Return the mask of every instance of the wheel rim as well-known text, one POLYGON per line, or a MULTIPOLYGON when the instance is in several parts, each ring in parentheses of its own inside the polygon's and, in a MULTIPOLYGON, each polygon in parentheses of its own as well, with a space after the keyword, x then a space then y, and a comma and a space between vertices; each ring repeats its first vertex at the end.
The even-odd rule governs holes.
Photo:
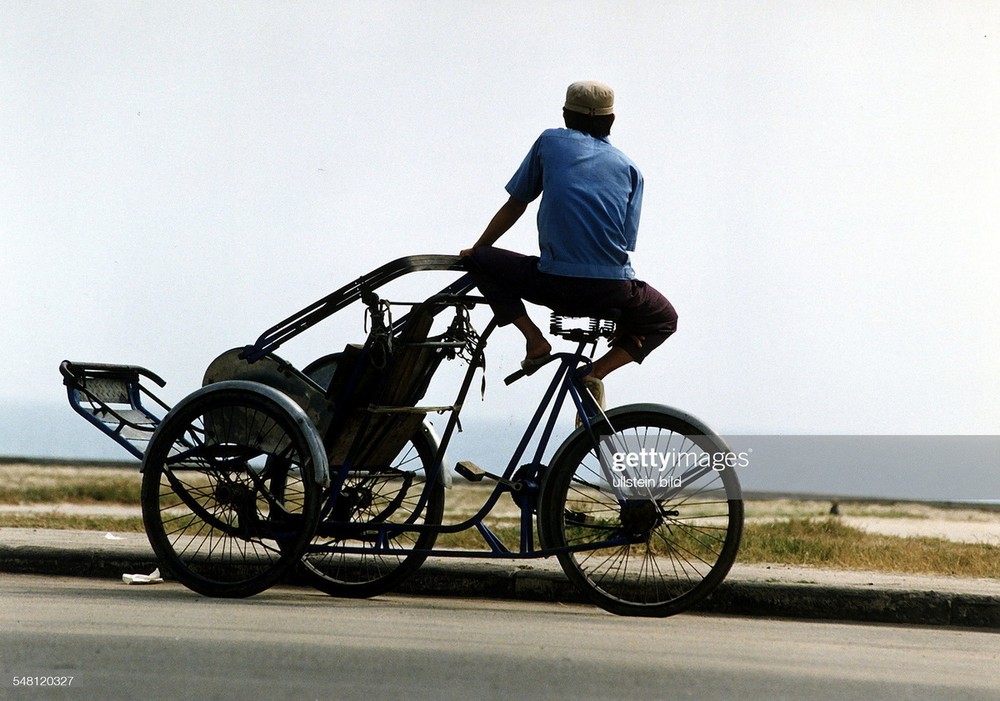
POLYGON ((155 551, 183 584, 208 595, 245 596, 270 586, 296 560, 309 536, 302 533, 318 509, 318 488, 301 477, 310 474, 311 457, 306 443, 300 436, 293 421, 280 408, 249 393, 207 395, 171 419, 150 449, 144 480, 143 510, 147 531, 155 551))
POLYGON ((687 462, 697 463, 699 455, 710 455, 725 447, 715 436, 693 435, 696 429, 671 417, 653 413, 612 419, 622 443, 634 451, 658 451, 659 455, 691 455, 663 471, 653 460, 645 474, 641 468, 627 473, 640 483, 643 477, 656 478, 653 488, 646 484, 631 491, 622 487, 597 448, 588 449, 586 436, 553 469, 562 475, 555 478, 554 494, 546 499, 549 509, 550 541, 576 550, 559 556, 568 575, 599 604, 615 612, 643 615, 666 615, 689 607, 709 593, 724 578, 736 554, 742 527, 742 504, 738 482, 732 469, 693 470, 687 462))

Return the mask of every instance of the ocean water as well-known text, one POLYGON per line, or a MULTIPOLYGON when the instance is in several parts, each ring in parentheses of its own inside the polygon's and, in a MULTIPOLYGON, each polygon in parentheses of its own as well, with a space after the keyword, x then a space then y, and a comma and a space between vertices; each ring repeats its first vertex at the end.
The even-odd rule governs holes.
MULTIPOLYGON (((855 436, 749 435, 724 435, 732 450, 746 458, 738 469, 744 491, 852 497, 941 501, 1000 501, 1000 436, 855 436)), ((81 460, 135 460, 123 449, 64 404, 7 404, 0 405, 0 456, 81 460)), ((449 462, 470 459, 491 472, 503 472, 523 430, 510 419, 467 420, 464 432, 456 434, 448 453, 449 462)), ((445 417, 431 417, 439 433, 444 431, 445 417)), ((556 429, 568 435, 571 427, 568 421, 556 429)), ((545 460, 559 443, 554 440, 545 460)))
POLYGON ((0 456, 10 457, 57 458, 80 460, 127 460, 132 459, 128 453, 73 411, 69 404, 39 404, 3 402, 0 406, 0 456))

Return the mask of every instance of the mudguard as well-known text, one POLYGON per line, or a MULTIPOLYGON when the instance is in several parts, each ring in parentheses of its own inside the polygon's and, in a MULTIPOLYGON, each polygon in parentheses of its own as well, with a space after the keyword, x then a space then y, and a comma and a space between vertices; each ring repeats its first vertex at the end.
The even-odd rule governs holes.
MULTIPOLYGON (((279 390, 259 382, 240 380, 231 380, 214 383, 203 387, 188 395, 174 406, 170 413, 176 412, 197 399, 212 393, 227 390, 240 390, 257 394, 265 397, 279 406, 301 427, 308 446, 313 464, 313 477, 315 482, 324 488, 330 485, 329 469, 325 450, 317 429, 304 410, 294 400, 279 390)), ((169 413, 160 424, 150 440, 151 445, 156 441, 164 422, 169 418, 169 413)), ((146 467, 143 461, 142 471, 146 467)))

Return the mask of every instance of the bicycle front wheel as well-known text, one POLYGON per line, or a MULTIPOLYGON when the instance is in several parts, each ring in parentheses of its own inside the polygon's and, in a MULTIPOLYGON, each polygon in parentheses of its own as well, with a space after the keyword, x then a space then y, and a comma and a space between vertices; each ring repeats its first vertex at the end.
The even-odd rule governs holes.
POLYGON ((598 443, 583 431, 571 439, 552 465, 542 490, 539 523, 546 546, 563 550, 557 556, 569 579, 596 604, 617 615, 669 616, 690 608, 711 593, 724 579, 736 557, 743 526, 743 502, 730 451, 723 440, 662 408, 612 411, 608 421, 595 426, 598 443))

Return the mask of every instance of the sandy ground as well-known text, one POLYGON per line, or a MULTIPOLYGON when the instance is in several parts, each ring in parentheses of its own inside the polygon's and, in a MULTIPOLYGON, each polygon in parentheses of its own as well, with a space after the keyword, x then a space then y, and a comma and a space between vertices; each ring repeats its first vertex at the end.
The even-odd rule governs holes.
POLYGON ((982 543, 1000 546, 1000 516, 996 516, 992 521, 974 520, 895 518, 865 517, 841 517, 844 524, 872 533, 909 537, 925 537, 938 538, 957 542, 982 543))

